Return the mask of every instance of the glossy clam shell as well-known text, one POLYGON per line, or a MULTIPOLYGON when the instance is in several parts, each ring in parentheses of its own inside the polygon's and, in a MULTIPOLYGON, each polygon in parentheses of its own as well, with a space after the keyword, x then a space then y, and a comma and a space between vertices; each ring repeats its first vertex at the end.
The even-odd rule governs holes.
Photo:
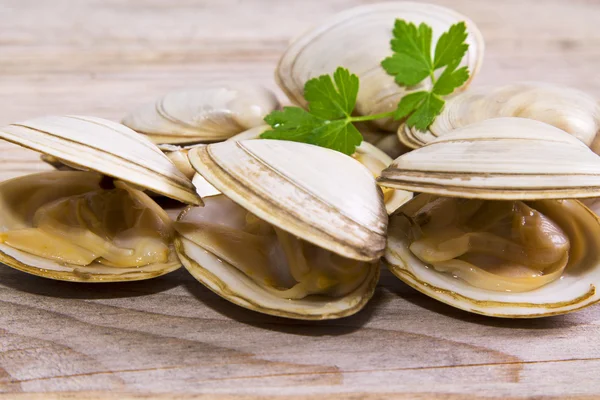
POLYGON ((600 284, 600 221, 597 216, 577 200, 542 200, 533 202, 535 208, 544 207, 545 214, 558 223, 568 236, 578 238, 571 242, 571 255, 569 263, 561 279, 556 280, 535 290, 521 293, 499 292, 477 288, 448 274, 440 273, 423 263, 409 250, 410 224, 402 212, 410 214, 431 199, 431 195, 421 194, 406 204, 394 215, 390 217, 389 235, 384 262, 395 275, 410 286, 432 298, 466 311, 497 317, 512 318, 532 318, 549 316, 571 312, 596 303, 600 298, 598 288, 600 284), (572 234, 577 230, 581 231, 579 235, 572 234))
MULTIPOLYGON (((84 267, 61 263, 30 254, 0 243, 0 261, 6 265, 21 271, 46 278, 77 282, 114 282, 150 279, 167 273, 179 268, 182 264, 176 259, 168 263, 147 265, 142 267, 120 268, 104 266, 96 262, 84 267)), ((57 190, 54 194, 56 199, 66 196, 82 194, 94 190, 100 189, 101 175, 95 172, 75 171, 51 171, 19 177, 0 183, 0 230, 4 231, 29 227, 27 223, 18 212, 12 212, 15 203, 12 199, 21 195, 34 196, 39 188, 50 186, 54 187, 61 186, 62 190, 57 190)), ((53 201, 51 197, 46 201, 53 201)))

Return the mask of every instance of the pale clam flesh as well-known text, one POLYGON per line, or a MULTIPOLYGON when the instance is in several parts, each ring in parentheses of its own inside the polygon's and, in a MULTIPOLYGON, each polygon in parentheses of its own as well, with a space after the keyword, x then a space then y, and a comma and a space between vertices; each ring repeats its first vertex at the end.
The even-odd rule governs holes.
POLYGON ((72 171, 53 171, 15 178, 0 184, 0 260, 7 265, 26 272, 53 279, 86 282, 104 282, 146 279, 164 274, 180 267, 172 242, 174 233, 172 221, 158 205, 144 193, 122 182, 116 181, 114 187, 109 189, 103 187, 102 175, 94 172, 72 171))

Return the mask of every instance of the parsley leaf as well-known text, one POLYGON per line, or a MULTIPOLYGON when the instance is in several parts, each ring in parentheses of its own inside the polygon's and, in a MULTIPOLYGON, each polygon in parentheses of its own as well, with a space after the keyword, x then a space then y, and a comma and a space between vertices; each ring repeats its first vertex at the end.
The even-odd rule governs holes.
POLYGON ((465 42, 467 38, 466 26, 464 22, 462 22, 452 25, 448 31, 441 35, 436 45, 434 61, 434 68, 437 69, 450 64, 451 63, 456 60, 461 60, 467 52, 468 46, 465 42))
POLYGON ((260 138, 286 140, 302 142, 307 142, 309 139, 315 126, 319 125, 323 120, 309 113, 304 109, 297 107, 284 107, 282 111, 274 111, 265 117, 265 121, 274 129, 264 132, 260 138))
POLYGON ((353 119, 352 114, 355 106, 359 88, 359 78, 344 68, 340 67, 333 73, 333 78, 329 75, 323 75, 305 82, 304 95, 308 103, 308 111, 298 107, 286 107, 281 111, 274 111, 265 117, 265 121, 273 128, 263 133, 260 138, 297 141, 317 145, 339 151, 349 155, 353 154, 356 148, 362 141, 362 135, 352 124, 353 119))
POLYGON ((433 93, 440 95, 449 95, 458 87, 462 86, 469 78, 469 73, 467 67, 463 67, 457 70, 456 70, 461 59, 457 59, 447 66, 447 67, 439 77, 435 83, 433 89, 433 93))
POLYGON ((352 155, 355 151, 356 147, 359 146, 363 139, 362 135, 353 124, 346 120, 336 120, 322 125, 314 130, 310 139, 310 143, 342 152, 343 154, 352 155))
POLYGON ((417 85, 427 78, 431 79, 431 89, 411 93, 402 98, 394 114, 394 119, 405 119, 408 126, 423 130, 427 129, 443 109, 444 101, 440 96, 448 95, 465 83, 469 77, 469 70, 465 67, 457 68, 468 50, 466 24, 462 22, 452 25, 449 30, 441 35, 435 47, 435 51, 432 59, 431 49, 432 43, 432 29, 424 24, 417 25, 401 20, 396 20, 393 32, 393 38, 390 43, 393 54, 389 57, 382 61, 381 65, 388 74, 392 75, 398 84, 408 87, 417 85), (436 70, 446 67, 436 79, 436 70))

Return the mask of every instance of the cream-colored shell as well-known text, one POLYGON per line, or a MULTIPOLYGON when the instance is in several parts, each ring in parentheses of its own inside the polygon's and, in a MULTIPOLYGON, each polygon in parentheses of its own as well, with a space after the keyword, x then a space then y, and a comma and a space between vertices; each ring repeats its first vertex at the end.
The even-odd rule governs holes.
POLYGON ((145 138, 128 128, 115 122, 93 117, 77 116, 52 116, 28 120, 0 128, 0 138, 54 157, 65 164, 95 171, 189 204, 202 204, 200 197, 196 193, 193 185, 157 147, 145 138))
MULTIPOLYGON (((451 25, 463 21, 467 23, 469 50, 462 63, 469 68, 471 78, 476 75, 482 63, 484 50, 483 39, 478 29, 470 19, 452 10, 432 4, 408 2, 388 2, 358 7, 339 13, 300 36, 290 45, 281 58, 276 73, 277 82, 292 102, 301 106, 307 106, 303 94, 304 84, 310 79, 320 75, 333 73, 338 66, 346 67, 353 73, 358 75, 361 83, 355 110, 361 115, 367 115, 391 111, 395 109, 399 101, 408 91, 396 84, 393 77, 387 74, 380 65, 381 61, 392 54, 389 44, 394 26, 395 19, 402 19, 418 24, 422 22, 432 27, 434 43, 451 25)), ((389 120, 377 121, 391 131, 395 131, 399 123, 389 120)), ((425 82, 411 88, 410 91, 419 90, 430 87, 430 82, 425 82)), ((464 83, 463 89, 471 82, 464 83)))
POLYGON ((259 86, 238 84, 223 87, 203 88, 189 88, 172 91, 161 97, 152 103, 144 105, 132 112, 123 119, 122 123, 138 132, 146 135, 155 143, 163 143, 178 144, 221 141, 250 128, 264 124, 263 118, 272 111, 279 108, 279 103, 273 92, 259 86))
POLYGON ((429 143, 423 147, 400 156, 384 171, 378 180, 382 186, 446 196, 502 200, 581 198, 600 196, 600 157, 594 153, 582 142, 571 135, 557 128, 539 121, 521 118, 498 118, 482 121, 453 131, 429 143))
POLYGON ((341 153, 308 144, 285 141, 261 139, 257 140, 229 141, 192 149, 188 154, 192 166, 209 182, 229 198, 262 219, 309 242, 348 258, 365 261, 377 260, 383 253, 386 237, 387 217, 382 194, 370 172, 357 161, 341 153))
POLYGON ((466 91, 455 96, 447 101, 443 110, 427 131, 420 131, 402 124, 398 130, 398 136, 401 142, 412 148, 418 148, 455 129, 477 122, 492 118, 505 117, 522 117, 541 121, 566 131, 582 141, 596 152, 600 151, 600 103, 590 95, 575 89, 539 82, 521 82, 494 88, 484 88, 466 91))
MULTIPOLYGON (((355 156, 365 156, 374 158, 378 160, 382 163, 387 166, 391 164, 393 160, 381 150, 364 140, 356 149, 355 156)), ((395 190, 393 194, 385 203, 387 212, 390 213, 394 211, 412 197, 412 193, 401 190, 395 190)), ((271 128, 267 125, 264 125, 239 134, 227 140, 236 141, 252 139, 258 139, 261 133, 271 128)), ((394 135, 385 135, 388 136, 394 137, 394 135)))
POLYGON ((592 304, 600 300, 600 293, 597 289, 600 285, 600 219, 577 200, 542 200, 535 202, 545 208, 545 213, 561 226, 568 235, 578 230, 582 235, 577 235, 577 242, 572 242, 571 252, 577 250, 578 256, 572 256, 562 278, 534 290, 521 293, 499 292, 477 288, 448 274, 441 273, 423 263, 409 250, 410 222, 402 213, 411 214, 431 199, 431 195, 421 194, 406 204, 394 215, 390 217, 389 236, 385 257, 385 261, 391 271, 399 278, 412 287, 433 298, 466 311, 497 317, 514 318, 526 318, 543 317, 570 312, 592 304))
MULTIPOLYGON (((21 271, 51 279, 79 282, 114 282, 140 280, 156 277, 168 273, 182 266, 173 253, 174 260, 167 263, 153 264, 140 267, 121 268, 105 266, 95 262, 87 266, 76 266, 58 262, 21 251, 0 242, 0 262, 21 271)), ((102 175, 94 172, 78 171, 51 171, 19 177, 0 183, 0 232, 30 227, 19 211, 11 212, 18 202, 20 196, 34 195, 39 189, 50 186, 54 188, 60 185, 60 189, 53 192, 54 198, 44 198, 44 204, 66 196, 75 196, 91 191, 101 189, 102 175)))

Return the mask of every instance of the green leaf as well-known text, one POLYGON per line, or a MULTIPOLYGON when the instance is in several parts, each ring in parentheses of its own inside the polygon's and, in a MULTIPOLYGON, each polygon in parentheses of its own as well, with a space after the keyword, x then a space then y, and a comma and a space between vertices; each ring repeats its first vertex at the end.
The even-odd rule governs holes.
POLYGON ((408 126, 416 128, 423 131, 427 129, 441 112, 444 106, 444 101, 436 95, 432 93, 427 93, 427 95, 419 105, 415 111, 408 119, 406 122, 408 126))
POLYGON ((429 97, 429 92, 425 91, 420 91, 418 92, 412 93, 403 97, 399 103, 396 112, 395 110, 394 119, 399 120, 405 118, 419 107, 419 106, 428 95, 429 97))
POLYGON ((422 81, 430 75, 430 69, 426 66, 425 66, 417 60, 405 54, 395 54, 382 61, 381 65, 385 69, 387 73, 394 76, 397 83, 403 86, 414 86, 422 81))
POLYGON ((339 120, 335 121, 328 121, 328 123, 322 125, 315 130, 310 138, 310 143, 335 150, 336 150, 348 155, 352 155, 363 140, 362 134, 358 131, 354 125, 347 120, 339 120))
POLYGON ((263 119, 274 129, 262 133, 260 137, 266 139, 274 139, 295 141, 302 142, 308 142, 313 130, 324 122, 323 120, 309 113, 304 109, 297 107, 284 107, 282 111, 273 111, 263 119))
POLYGON ((417 84, 430 75, 432 70, 431 51, 432 31, 430 27, 424 24, 420 24, 418 28, 413 24, 402 20, 396 20, 393 32, 394 37, 390 42, 394 54, 382 61, 381 65, 385 69, 388 74, 395 76, 395 80, 402 86, 412 86, 417 84))
POLYGON ((333 81, 330 75, 323 75, 305 82, 304 95, 309 104, 308 108, 310 113, 321 118, 330 120, 342 118, 351 115, 355 105, 359 87, 358 77, 352 74, 345 68, 340 67, 335 71, 333 81))
POLYGON ((468 44, 465 43, 467 37, 466 26, 465 22, 460 22, 451 26, 448 31, 441 35, 436 45, 434 60, 434 69, 438 69, 444 66, 448 65, 456 60, 462 60, 468 49, 468 44))
POLYGON ((420 24, 418 28, 412 23, 407 23, 406 21, 397 19, 395 25, 393 32, 394 37, 391 41, 391 47, 394 52, 398 54, 403 54, 414 59, 421 64, 426 69, 430 70, 432 65, 431 60, 431 53, 432 29, 424 23, 420 24))
POLYGON ((469 72, 466 66, 456 70, 456 69, 461 60, 455 60, 445 69, 436 82, 433 88, 433 93, 441 96, 450 94, 457 88, 461 87, 469 78, 469 72))
POLYGON ((362 141, 362 135, 351 123, 351 115, 355 106, 359 88, 359 81, 357 76, 350 73, 347 69, 340 67, 333 73, 333 78, 329 75, 323 75, 308 81, 305 86, 305 97, 308 102, 309 111, 296 107, 286 107, 281 111, 274 111, 265 117, 265 120, 273 129, 263 133, 260 138, 270 139, 289 140, 313 144, 339 151, 349 155, 353 154, 356 148, 362 141))

